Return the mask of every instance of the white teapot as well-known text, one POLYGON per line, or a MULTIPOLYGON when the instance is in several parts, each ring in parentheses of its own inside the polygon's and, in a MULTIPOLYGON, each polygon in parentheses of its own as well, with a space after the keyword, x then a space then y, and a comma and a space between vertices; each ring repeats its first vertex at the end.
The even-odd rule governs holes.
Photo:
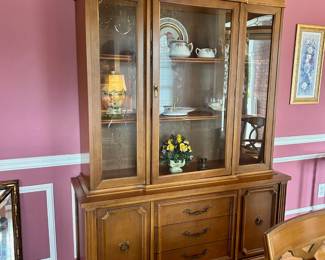
POLYGON ((203 49, 196 48, 195 53, 196 53, 198 57, 203 58, 215 58, 217 54, 217 49, 205 48, 201 48, 203 49))
POLYGON ((191 43, 187 43, 186 41, 180 40, 173 40, 175 41, 171 41, 169 45, 170 49, 170 56, 175 57, 190 57, 193 50, 193 44, 191 43))

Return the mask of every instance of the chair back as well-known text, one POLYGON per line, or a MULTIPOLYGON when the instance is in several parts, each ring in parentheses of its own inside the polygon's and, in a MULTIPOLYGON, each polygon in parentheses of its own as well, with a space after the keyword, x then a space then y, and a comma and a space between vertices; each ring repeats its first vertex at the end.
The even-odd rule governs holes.
POLYGON ((266 251, 270 260, 280 260, 283 255, 287 252, 291 252, 293 256, 300 257, 305 260, 313 259, 316 252, 323 244, 325 240, 325 209, 320 211, 317 211, 303 215, 297 217, 284 222, 276 226, 265 234, 266 251))

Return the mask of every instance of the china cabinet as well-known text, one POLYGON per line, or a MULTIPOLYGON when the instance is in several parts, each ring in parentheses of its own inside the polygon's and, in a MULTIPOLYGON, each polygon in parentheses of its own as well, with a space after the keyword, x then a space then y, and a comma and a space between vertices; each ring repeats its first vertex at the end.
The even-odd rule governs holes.
POLYGON ((82 165, 82 173, 72 180, 76 195, 79 247, 79 258, 88 260, 157 259, 264 259, 263 235, 266 230, 283 220, 287 183, 290 177, 272 170, 274 110, 280 35, 285 0, 76 0, 76 7, 81 149, 83 153, 89 153, 89 164, 82 165))

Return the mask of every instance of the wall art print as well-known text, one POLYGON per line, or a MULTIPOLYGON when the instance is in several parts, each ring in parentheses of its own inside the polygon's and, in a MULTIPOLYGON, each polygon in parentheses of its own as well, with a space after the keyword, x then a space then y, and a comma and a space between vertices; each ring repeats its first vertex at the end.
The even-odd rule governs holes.
POLYGON ((321 81, 324 56, 325 32, 325 26, 318 26, 298 24, 296 38, 295 57, 294 62, 290 104, 315 104, 319 103, 321 81))

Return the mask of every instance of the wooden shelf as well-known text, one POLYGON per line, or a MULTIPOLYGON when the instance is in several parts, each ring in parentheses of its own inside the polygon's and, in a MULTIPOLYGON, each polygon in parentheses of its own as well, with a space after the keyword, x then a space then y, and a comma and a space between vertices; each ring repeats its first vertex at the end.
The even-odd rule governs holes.
POLYGON ((212 115, 210 116, 160 116, 160 121, 168 121, 166 122, 175 121, 199 121, 212 120, 219 119, 220 117, 220 115, 212 115))
MULTIPOLYGON (((222 160, 209 160, 211 161, 207 161, 206 167, 207 168, 203 170, 208 170, 224 168, 225 166, 225 162, 222 160)), ((183 167, 183 173, 187 173, 199 171, 204 171, 202 170, 198 170, 198 162, 196 161, 191 161, 187 165, 183 167)), ((161 176, 171 175, 171 173, 169 171, 169 166, 167 165, 160 165, 159 169, 160 175, 161 176)), ((177 174, 172 174, 175 175, 177 174)))
POLYGON ((162 122, 181 121, 200 121, 211 120, 215 120, 220 119, 222 115, 221 113, 211 114, 196 112, 195 111, 190 113, 186 116, 167 116, 161 115, 160 117, 160 121, 162 122))
POLYGON ((124 124, 135 123, 136 121, 136 114, 124 114, 126 115, 122 115, 122 118, 106 119, 105 118, 101 120, 102 124, 102 125, 119 124, 124 124))
POLYGON ((210 64, 223 63, 224 62, 224 58, 202 58, 194 57, 182 58, 170 57, 170 59, 162 59, 161 61, 165 62, 182 63, 195 63, 206 64, 210 64))
POLYGON ((103 170, 102 179, 112 179, 125 178, 136 177, 136 168, 128 168, 130 169, 126 169, 110 170, 103 170))
POLYGON ((131 62, 132 60, 132 55, 120 55, 106 54, 102 54, 100 57, 101 60, 119 61, 124 62, 131 62))
MULTIPOLYGON (((202 114, 191 112, 195 114, 190 114, 186 116, 168 116, 160 115, 160 122, 190 121, 198 121, 215 120, 220 119, 222 115, 220 113, 209 115, 205 113, 202 114)), ((102 125, 117 124, 124 124, 135 123, 136 121, 136 114, 127 114, 122 117, 124 118, 108 119, 102 119, 102 125)))

